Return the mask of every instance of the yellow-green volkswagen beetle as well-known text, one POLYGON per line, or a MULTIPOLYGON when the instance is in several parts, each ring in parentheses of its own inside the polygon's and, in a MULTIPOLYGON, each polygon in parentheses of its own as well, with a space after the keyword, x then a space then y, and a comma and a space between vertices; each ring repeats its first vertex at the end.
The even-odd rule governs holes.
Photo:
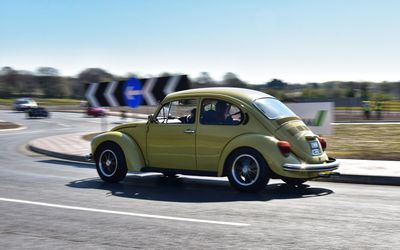
POLYGON ((264 188, 271 178, 279 178, 291 185, 299 185, 304 182, 337 169, 339 165, 335 159, 329 158, 325 152, 326 143, 324 139, 317 136, 303 123, 301 119, 282 103, 273 97, 264 93, 252 90, 237 88, 206 88, 182 91, 169 94, 161 103, 154 115, 150 115, 147 121, 129 123, 118 126, 107 132, 96 136, 91 143, 93 157, 96 163, 98 174, 105 182, 118 182, 124 179, 128 171, 137 172, 159 172, 169 175, 181 174, 215 176, 227 176, 232 186, 240 191, 256 191, 264 188))

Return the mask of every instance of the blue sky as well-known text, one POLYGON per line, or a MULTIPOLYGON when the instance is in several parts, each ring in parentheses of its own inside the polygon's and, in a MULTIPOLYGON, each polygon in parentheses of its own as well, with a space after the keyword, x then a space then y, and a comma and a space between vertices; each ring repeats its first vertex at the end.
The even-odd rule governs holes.
POLYGON ((225 72, 234 72, 242 79, 251 83, 263 83, 275 77, 293 83, 336 80, 400 81, 400 1, 340 0, 195 0, 58 0, 0 0, 0 67, 9 66, 19 69, 33 70, 42 66, 51 66, 60 70, 61 74, 74 76, 87 67, 99 67, 120 75, 132 72, 144 75, 156 75, 163 72, 185 73, 194 78, 204 71, 209 72, 214 79, 221 79, 225 72))

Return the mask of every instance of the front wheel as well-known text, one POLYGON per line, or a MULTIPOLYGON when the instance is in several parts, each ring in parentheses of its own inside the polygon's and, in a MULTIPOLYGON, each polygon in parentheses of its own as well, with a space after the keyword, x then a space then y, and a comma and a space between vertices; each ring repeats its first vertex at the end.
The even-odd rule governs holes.
POLYGON ((228 159, 226 165, 226 169, 228 178, 232 186, 237 190, 246 192, 257 191, 264 189, 268 182, 270 177, 270 170, 267 164, 262 156, 256 150, 248 148, 240 149, 231 154, 228 159))
POLYGON ((96 168, 98 173, 102 180, 113 183, 118 182, 124 179, 127 173, 126 163, 124 154, 121 148, 117 145, 113 143, 105 143, 99 147, 96 153, 96 168))

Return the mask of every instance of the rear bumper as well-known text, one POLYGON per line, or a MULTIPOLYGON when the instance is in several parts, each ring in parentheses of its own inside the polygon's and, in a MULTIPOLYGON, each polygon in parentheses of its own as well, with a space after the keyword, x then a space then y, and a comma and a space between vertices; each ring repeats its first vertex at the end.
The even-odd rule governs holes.
POLYGON ((326 163, 316 164, 296 164, 286 163, 282 166, 284 170, 292 172, 316 172, 331 171, 335 170, 339 167, 339 163, 336 159, 330 158, 329 159, 326 163))

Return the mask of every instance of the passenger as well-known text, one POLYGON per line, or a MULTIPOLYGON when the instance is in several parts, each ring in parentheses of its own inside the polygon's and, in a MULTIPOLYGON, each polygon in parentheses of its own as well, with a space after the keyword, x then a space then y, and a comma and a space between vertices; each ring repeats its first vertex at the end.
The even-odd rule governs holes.
POLYGON ((217 124, 233 124, 233 120, 229 112, 231 105, 226 102, 222 101, 218 101, 216 104, 217 122, 217 124))

